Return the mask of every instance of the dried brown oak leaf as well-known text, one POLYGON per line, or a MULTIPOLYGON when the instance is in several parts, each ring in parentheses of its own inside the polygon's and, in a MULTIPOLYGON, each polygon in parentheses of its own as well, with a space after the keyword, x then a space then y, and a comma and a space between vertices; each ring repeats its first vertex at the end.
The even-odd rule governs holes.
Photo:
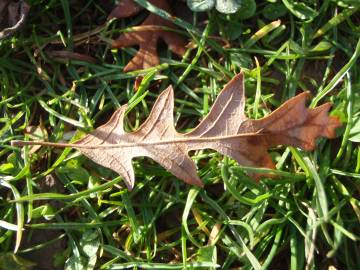
MULTIPOLYGON (((158 65, 160 62, 157 52, 157 44, 159 39, 163 39, 167 44, 170 50, 174 53, 180 56, 183 56, 185 52, 186 41, 178 34, 174 32, 163 30, 162 27, 169 28, 174 28, 174 26, 171 22, 151 13, 141 25, 140 30, 124 33, 117 39, 113 41, 112 46, 114 48, 122 48, 137 45, 139 46, 139 50, 124 68, 125 72, 147 68, 158 65)), ((119 3, 117 7, 113 10, 109 16, 109 18, 124 18, 134 16, 143 9, 132 0, 124 0, 119 3)), ((170 13, 170 7, 166 0, 149 0, 149 2, 157 7, 170 13)))
POLYGON ((197 174, 196 167, 193 161, 188 155, 189 150, 213 149, 236 160, 241 165, 274 168, 274 164, 267 151, 269 147, 280 145, 294 146, 309 151, 315 149, 315 139, 321 136, 331 138, 335 137, 335 129, 340 126, 339 120, 335 117, 327 115, 332 104, 327 103, 313 109, 306 108, 306 100, 309 94, 305 92, 287 101, 276 110, 267 116, 259 120, 248 119, 244 113, 245 100, 243 74, 239 73, 223 89, 217 98, 210 112, 193 131, 185 134, 178 133, 174 128, 173 119, 173 111, 174 101, 173 90, 171 86, 161 93, 155 103, 149 116, 139 129, 130 133, 124 132, 123 121, 127 105, 121 107, 114 113, 109 121, 73 144, 64 144, 14 141, 12 145, 37 144, 61 147, 71 147, 76 148, 93 161, 116 172, 122 176, 129 190, 133 188, 135 179, 132 163, 133 157, 148 156, 157 162, 178 178, 189 184, 193 184, 199 186, 203 185, 197 174))
POLYGON ((0 40, 9 37, 15 33, 24 23, 30 9, 30 6, 24 1, 0 0, 0 40))

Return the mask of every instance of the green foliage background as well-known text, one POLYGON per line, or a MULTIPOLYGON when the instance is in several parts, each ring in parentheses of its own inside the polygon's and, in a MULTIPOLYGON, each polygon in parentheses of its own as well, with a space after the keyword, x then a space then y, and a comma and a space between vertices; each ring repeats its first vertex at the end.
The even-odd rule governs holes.
POLYGON ((32 0, 30 13, 26 25, 12 38, 0 41, 0 186, 0 250, 1 270, 17 264, 19 269, 30 269, 34 262, 46 269, 45 263, 59 269, 199 269, 235 269, 326 269, 331 266, 337 269, 359 269, 360 175, 360 96, 359 66, 360 40, 360 2, 355 0, 261 1, 239 1, 238 12, 223 15, 214 8, 202 13, 191 13, 184 1, 174 1, 175 19, 144 0, 135 1, 149 10, 129 19, 106 22, 106 18, 115 3, 111 1, 46 1, 32 0), (111 171, 96 165, 74 150, 20 148, 10 147, 10 141, 15 139, 61 141, 72 141, 105 122, 116 108, 128 102, 130 110, 126 122, 127 131, 135 130, 146 118, 158 94, 171 83, 175 89, 175 114, 177 130, 187 132, 205 116, 223 85, 241 69, 246 74, 246 114, 252 118, 261 118, 279 106, 282 102, 300 92, 310 90, 313 97, 309 102, 311 107, 329 100, 334 104, 331 114, 339 116, 343 123, 335 140, 319 139, 316 152, 308 153, 292 148, 278 147, 270 151, 277 165, 277 170, 270 171, 279 178, 253 182, 246 172, 264 172, 264 169, 243 167, 231 160, 211 151, 200 151, 192 154, 206 188, 200 189, 184 184, 149 159, 134 159, 137 183, 132 193, 127 191, 121 178, 111 171), (127 73, 121 71, 137 49, 111 50, 109 42, 138 24, 146 17, 148 11, 172 20, 178 27, 178 32, 192 43, 183 59, 178 58, 160 44, 161 65, 150 69, 127 73), (70 51, 93 57, 95 63, 54 56, 54 51, 70 51), (138 90, 132 89, 137 76, 145 77, 138 90), (38 127, 35 132, 28 129, 38 127))

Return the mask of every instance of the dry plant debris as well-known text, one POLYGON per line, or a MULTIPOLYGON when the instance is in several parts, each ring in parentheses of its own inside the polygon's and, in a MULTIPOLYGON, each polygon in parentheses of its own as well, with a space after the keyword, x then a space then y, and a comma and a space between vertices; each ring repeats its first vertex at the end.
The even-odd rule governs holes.
POLYGON ((24 23, 28 14, 30 7, 25 1, 17 1, 17 2, 9 0, 0 0, 0 40, 9 37, 15 33, 24 23))
POLYGON ((122 176, 127 186, 131 190, 134 186, 135 179, 132 161, 133 157, 147 156, 154 160, 178 178, 189 184, 204 186, 198 176, 195 164, 188 154, 189 150, 213 149, 236 160, 241 165, 274 168, 274 164, 268 152, 268 148, 279 145, 298 147, 309 152, 315 148, 315 140, 319 137, 335 138, 335 129, 341 125, 338 118, 328 115, 331 104, 327 103, 312 109, 306 108, 306 100, 309 95, 306 91, 287 101, 276 110, 264 118, 257 120, 248 119, 243 112, 245 103, 243 74, 239 73, 224 88, 217 98, 210 112, 193 131, 185 134, 178 133, 175 129, 173 119, 174 93, 171 86, 161 93, 156 101, 148 118, 136 131, 130 133, 124 132, 123 121, 127 107, 123 106, 116 110, 109 121, 73 144, 59 144, 55 143, 12 141, 13 145, 37 144, 58 147, 72 147, 77 149, 93 161, 116 172, 122 176))
MULTIPOLYGON (((136 31, 123 33, 119 38, 113 41, 112 46, 114 48, 123 48, 138 45, 139 49, 135 56, 131 59, 124 69, 125 72, 147 68, 158 65, 160 62, 157 52, 157 45, 159 38, 165 41, 171 51, 179 56, 183 56, 186 50, 186 41, 178 34, 174 32, 165 30, 162 28, 174 28, 174 24, 156 15, 151 13, 140 26, 137 27, 136 31)), ((109 16, 109 18, 125 18, 133 16, 140 12, 143 9, 132 0, 124 0, 119 3, 109 16)), ((170 7, 166 0, 150 0, 149 2, 161 9, 162 9, 170 13, 170 7)))

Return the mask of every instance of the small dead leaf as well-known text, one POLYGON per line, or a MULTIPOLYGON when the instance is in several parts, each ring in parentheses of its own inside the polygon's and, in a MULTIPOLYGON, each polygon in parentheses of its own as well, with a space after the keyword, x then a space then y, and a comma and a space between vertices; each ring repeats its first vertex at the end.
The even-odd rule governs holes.
MULTIPOLYGON (((174 28, 174 26, 171 22, 151 13, 145 20, 138 29, 134 29, 135 31, 124 33, 117 39, 113 41, 112 46, 114 48, 121 48, 139 45, 139 50, 137 53, 124 68, 125 72, 147 68, 158 65, 160 62, 157 52, 157 44, 159 39, 163 39, 167 44, 172 52, 180 56, 184 55, 185 51, 186 41, 178 34, 174 32, 164 30, 163 28, 174 28)), ((118 6, 113 10, 109 16, 109 18, 125 18, 133 16, 142 10, 133 0, 126 0, 120 2, 118 6)), ((166 0, 149 0, 150 3, 170 13, 170 7, 166 0)))
POLYGON ((150 157, 178 178, 189 184, 204 186, 197 174, 195 163, 188 155, 190 150, 211 149, 235 159, 238 163, 247 166, 274 168, 274 164, 267 151, 269 147, 280 145, 298 147, 309 152, 315 148, 315 140, 319 137, 335 138, 335 129, 341 125, 338 118, 328 115, 331 104, 327 103, 313 109, 306 108, 305 103, 309 94, 305 92, 294 97, 286 102, 271 114, 259 120, 248 119, 244 113, 245 98, 243 74, 239 73, 229 82, 219 94, 210 112, 193 131, 185 134, 178 133, 174 128, 173 113, 174 99, 173 90, 171 86, 161 93, 156 101, 148 118, 136 131, 128 133, 123 130, 123 121, 127 107, 123 106, 116 111, 108 122, 73 144, 60 144, 54 143, 13 141, 11 145, 18 146, 29 144, 37 144, 58 147, 71 147, 76 148, 93 161, 116 172, 122 176, 129 190, 133 189, 135 178, 132 163, 132 158, 144 156, 150 157))
POLYGON ((11 0, 0 0, 0 40, 9 37, 15 33, 24 23, 28 14, 30 7, 26 2, 21 0, 16 2, 11 0))

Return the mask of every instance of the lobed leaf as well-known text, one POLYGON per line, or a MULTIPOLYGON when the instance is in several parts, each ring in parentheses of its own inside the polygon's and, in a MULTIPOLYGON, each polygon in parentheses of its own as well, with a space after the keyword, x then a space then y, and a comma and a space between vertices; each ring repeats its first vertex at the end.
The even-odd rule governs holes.
MULTIPOLYGON (((130 190, 134 187, 135 179, 132 163, 132 158, 144 156, 150 157, 178 178, 189 184, 204 186, 197 174, 196 165, 188 155, 190 150, 211 149, 235 159, 240 165, 261 167, 275 169, 274 163, 267 151, 269 147, 280 145, 294 146, 310 152, 315 148, 315 140, 319 137, 335 138, 335 129, 341 125, 338 118, 327 115, 332 104, 328 103, 310 109, 306 108, 306 100, 309 95, 306 91, 289 100, 268 116, 258 120, 248 119, 244 112, 245 99, 243 74, 239 73, 229 82, 220 93, 208 115, 204 118, 194 130, 185 134, 179 133, 175 130, 173 116, 174 96, 172 87, 170 86, 160 94, 153 107, 148 118, 136 131, 130 133, 124 132, 123 123, 127 105, 120 107, 112 116, 109 121, 73 144, 62 144, 39 142, 28 142, 14 141, 13 145, 35 144, 77 148, 81 152, 96 163, 113 170, 122 176, 127 186, 130 190)), ((255 179, 261 175, 254 175, 255 179)))

